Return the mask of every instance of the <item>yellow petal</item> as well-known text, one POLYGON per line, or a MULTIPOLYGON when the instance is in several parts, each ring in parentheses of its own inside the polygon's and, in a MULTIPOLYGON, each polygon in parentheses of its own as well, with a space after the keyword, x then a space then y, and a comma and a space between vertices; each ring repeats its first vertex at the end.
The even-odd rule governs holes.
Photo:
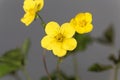
POLYGON ((45 29, 46 34, 54 36, 55 35, 59 33, 60 27, 58 23, 53 21, 49 22, 46 26, 45 29))
POLYGON ((51 45, 55 42, 54 38, 51 38, 50 36, 46 36, 42 38, 44 39, 41 40, 41 46, 46 49, 48 50, 52 50, 52 46, 54 45, 51 45))
POLYGON ((35 16, 35 14, 32 14, 28 12, 29 13, 25 13, 24 17, 21 19, 21 23, 22 22, 27 26, 31 24, 34 20, 35 16))
POLYGON ((53 49, 53 54, 59 57, 62 57, 66 55, 67 51, 65 49, 59 48, 58 49, 57 47, 53 49))
POLYGON ((37 11, 41 10, 43 8, 44 4, 44 0, 35 0, 35 1, 37 5, 37 11))
POLYGON ((33 0, 25 0, 24 3, 23 8, 25 12, 28 12, 34 9, 36 4, 35 3, 33 0))
POLYGON ((75 49, 77 45, 77 41, 73 38, 67 38, 69 39, 65 39, 63 42, 62 47, 66 50, 70 50, 70 51, 75 49))
POLYGON ((92 21, 92 14, 88 12, 85 13, 85 18, 88 23, 91 23, 92 21))
POLYGON ((75 33, 75 29, 69 24, 71 23, 64 23, 63 25, 62 23, 61 29, 61 33, 62 33, 64 37, 69 38, 71 38, 75 33))
POLYGON ((85 32, 87 33, 92 31, 93 29, 93 25, 91 24, 87 24, 85 28, 87 30, 85 32))

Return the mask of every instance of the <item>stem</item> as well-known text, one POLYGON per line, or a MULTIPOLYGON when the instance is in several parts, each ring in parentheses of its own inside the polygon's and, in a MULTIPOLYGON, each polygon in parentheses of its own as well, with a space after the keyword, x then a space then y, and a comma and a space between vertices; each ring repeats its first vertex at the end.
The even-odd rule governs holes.
POLYGON ((115 69, 114 74, 114 80, 118 80, 118 65, 116 65, 114 71, 115 69))
POLYGON ((24 67, 22 67, 22 71, 26 77, 28 79, 26 80, 31 80, 31 79, 28 73, 24 67))
POLYGON ((75 76, 75 80, 81 80, 79 76, 78 65, 77 58, 75 54, 74 53, 72 57, 73 59, 74 70, 75 76))
POLYGON ((46 23, 45 22, 41 16, 37 13, 37 15, 41 21, 41 25, 45 28, 46 23))
POLYGON ((48 75, 48 79, 51 80, 50 74, 49 74, 46 62, 45 49, 44 49, 42 57, 43 58, 43 62, 46 73, 48 75))
POLYGON ((61 58, 58 58, 57 63, 56 69, 57 69, 58 76, 58 80, 63 80, 63 79, 60 74, 60 68, 61 58))

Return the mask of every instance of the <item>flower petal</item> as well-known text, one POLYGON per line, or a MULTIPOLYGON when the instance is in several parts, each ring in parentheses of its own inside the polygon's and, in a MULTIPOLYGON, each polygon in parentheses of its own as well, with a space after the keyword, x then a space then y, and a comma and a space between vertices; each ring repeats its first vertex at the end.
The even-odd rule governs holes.
POLYGON ((86 12, 85 15, 86 21, 89 23, 93 22, 92 21, 92 14, 88 12, 86 12))
POLYGON ((62 23, 61 29, 61 33, 62 33, 64 37, 69 38, 71 38, 75 33, 75 29, 69 24, 71 23, 64 23, 63 25, 62 23))
POLYGON ((93 29, 93 25, 91 24, 87 24, 89 25, 86 25, 85 29, 86 28, 85 34, 86 33, 91 32, 93 29))
POLYGON ((75 49, 77 45, 77 41, 73 38, 67 38, 69 39, 65 39, 63 42, 62 47, 66 50, 70 50, 70 51, 75 49))
POLYGON ((25 0, 24 3, 23 8, 25 12, 29 12, 29 11, 34 9, 36 4, 35 3, 33 0, 25 0))
POLYGON ((35 0, 35 1, 37 5, 37 11, 41 10, 43 8, 44 4, 44 0, 35 0))
POLYGON ((50 22, 46 25, 45 30, 46 34, 54 36, 54 35, 58 34, 58 33, 60 29, 60 27, 58 23, 53 21, 50 22))
POLYGON ((67 51, 64 49, 56 47, 56 48, 53 49, 53 54, 59 57, 62 57, 66 55, 67 51))
POLYGON ((22 22, 27 26, 31 24, 34 20, 35 16, 35 12, 34 14, 32 14, 28 12, 27 13, 26 12, 24 16, 21 20, 21 22, 22 22))
POLYGON ((41 40, 41 46, 46 49, 48 50, 52 50, 52 46, 54 45, 52 45, 54 42, 54 38, 51 38, 50 36, 46 36, 42 38, 44 39, 41 40))

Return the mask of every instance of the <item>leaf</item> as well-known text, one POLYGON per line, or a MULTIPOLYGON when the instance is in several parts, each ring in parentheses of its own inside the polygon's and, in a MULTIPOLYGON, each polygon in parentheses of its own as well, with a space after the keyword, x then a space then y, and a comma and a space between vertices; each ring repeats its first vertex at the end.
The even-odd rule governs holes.
POLYGON ((104 35, 107 40, 109 43, 113 43, 114 41, 114 35, 113 24, 111 24, 111 26, 110 24, 108 28, 105 32, 104 35))
POLYGON ((72 54, 74 54, 79 51, 83 51, 86 50, 87 46, 91 43, 92 43, 92 39, 89 34, 80 34, 76 33, 74 36, 75 40, 76 38, 77 43, 77 47, 72 51, 68 51, 66 56, 62 57, 64 58, 72 54))
POLYGON ((97 39, 98 42, 104 44, 113 44, 114 42, 114 33, 113 24, 110 24, 109 26, 105 31, 102 37, 98 38, 97 39))
POLYGON ((0 77, 2 77, 8 74, 9 73, 10 73, 19 69, 19 66, 12 65, 14 64, 0 62, 0 77))
MULTIPOLYGON (((55 71, 50 74, 51 80, 59 80, 59 77, 57 76, 60 76, 60 80, 76 80, 72 78, 75 78, 70 76, 71 77, 69 77, 61 71, 59 71, 59 73, 56 71, 55 71)), ((48 77, 49 76, 43 76, 43 78, 42 76, 40 80, 49 80, 48 77)))
POLYGON ((22 65, 23 58, 23 54, 21 54, 21 49, 17 48, 6 52, 3 56, 0 57, 0 77, 5 76, 5 75, 10 73, 14 71, 19 69, 22 65))
POLYGON ((112 65, 105 65, 96 63, 94 64, 91 66, 90 66, 88 70, 94 72, 100 72, 111 69, 112 67, 112 65))
POLYGON ((119 63, 119 59, 116 58, 114 54, 109 54, 111 55, 107 58, 110 60, 115 64, 119 63))
POLYGON ((0 77, 5 76, 5 75, 17 70, 21 69, 21 67, 23 67, 25 63, 26 58, 30 45, 30 40, 28 39, 27 38, 23 44, 22 48, 18 48, 5 52, 4 55, 3 54, 0 58, 0 77))
POLYGON ((85 50, 88 44, 92 42, 92 40, 90 36, 91 35, 85 34, 80 34, 76 33, 75 36, 74 36, 77 41, 77 46, 75 50, 73 51, 81 51, 85 50))
POLYGON ((8 51, 5 53, 4 54, 1 58, 0 56, 0 62, 10 63, 16 65, 21 66, 21 61, 22 61, 24 57, 22 56, 25 56, 21 53, 21 49, 19 48, 18 48, 8 51))

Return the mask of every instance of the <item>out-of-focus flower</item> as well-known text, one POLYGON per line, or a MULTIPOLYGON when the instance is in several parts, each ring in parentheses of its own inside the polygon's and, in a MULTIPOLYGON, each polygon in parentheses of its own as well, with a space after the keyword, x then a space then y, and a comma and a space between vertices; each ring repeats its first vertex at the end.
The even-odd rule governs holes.
POLYGON ((31 14, 32 13, 27 12, 21 20, 27 27, 31 22, 33 22, 35 17, 35 13, 31 14))
POLYGON ((41 46, 46 49, 49 50, 53 50, 53 54, 59 57, 62 57, 66 55, 67 51, 67 50, 71 51, 75 49, 77 45, 77 43, 75 39, 73 37, 74 33, 75 35, 75 31, 74 29, 69 23, 65 23, 61 25, 61 28, 57 22, 52 21, 50 22, 46 25, 45 31, 47 35, 44 37, 43 38, 41 41, 41 46))
POLYGON ((84 13, 80 13, 78 14, 73 18, 71 19, 70 24, 75 28, 76 32, 79 32, 77 33, 82 34, 86 33, 91 32, 93 28, 92 21, 92 14, 88 12, 84 13))
POLYGON ((44 5, 44 0, 24 0, 24 3, 23 8, 25 12, 24 16, 21 20, 21 22, 22 22, 27 26, 31 24, 34 20, 36 16, 36 13, 42 9, 44 5))

